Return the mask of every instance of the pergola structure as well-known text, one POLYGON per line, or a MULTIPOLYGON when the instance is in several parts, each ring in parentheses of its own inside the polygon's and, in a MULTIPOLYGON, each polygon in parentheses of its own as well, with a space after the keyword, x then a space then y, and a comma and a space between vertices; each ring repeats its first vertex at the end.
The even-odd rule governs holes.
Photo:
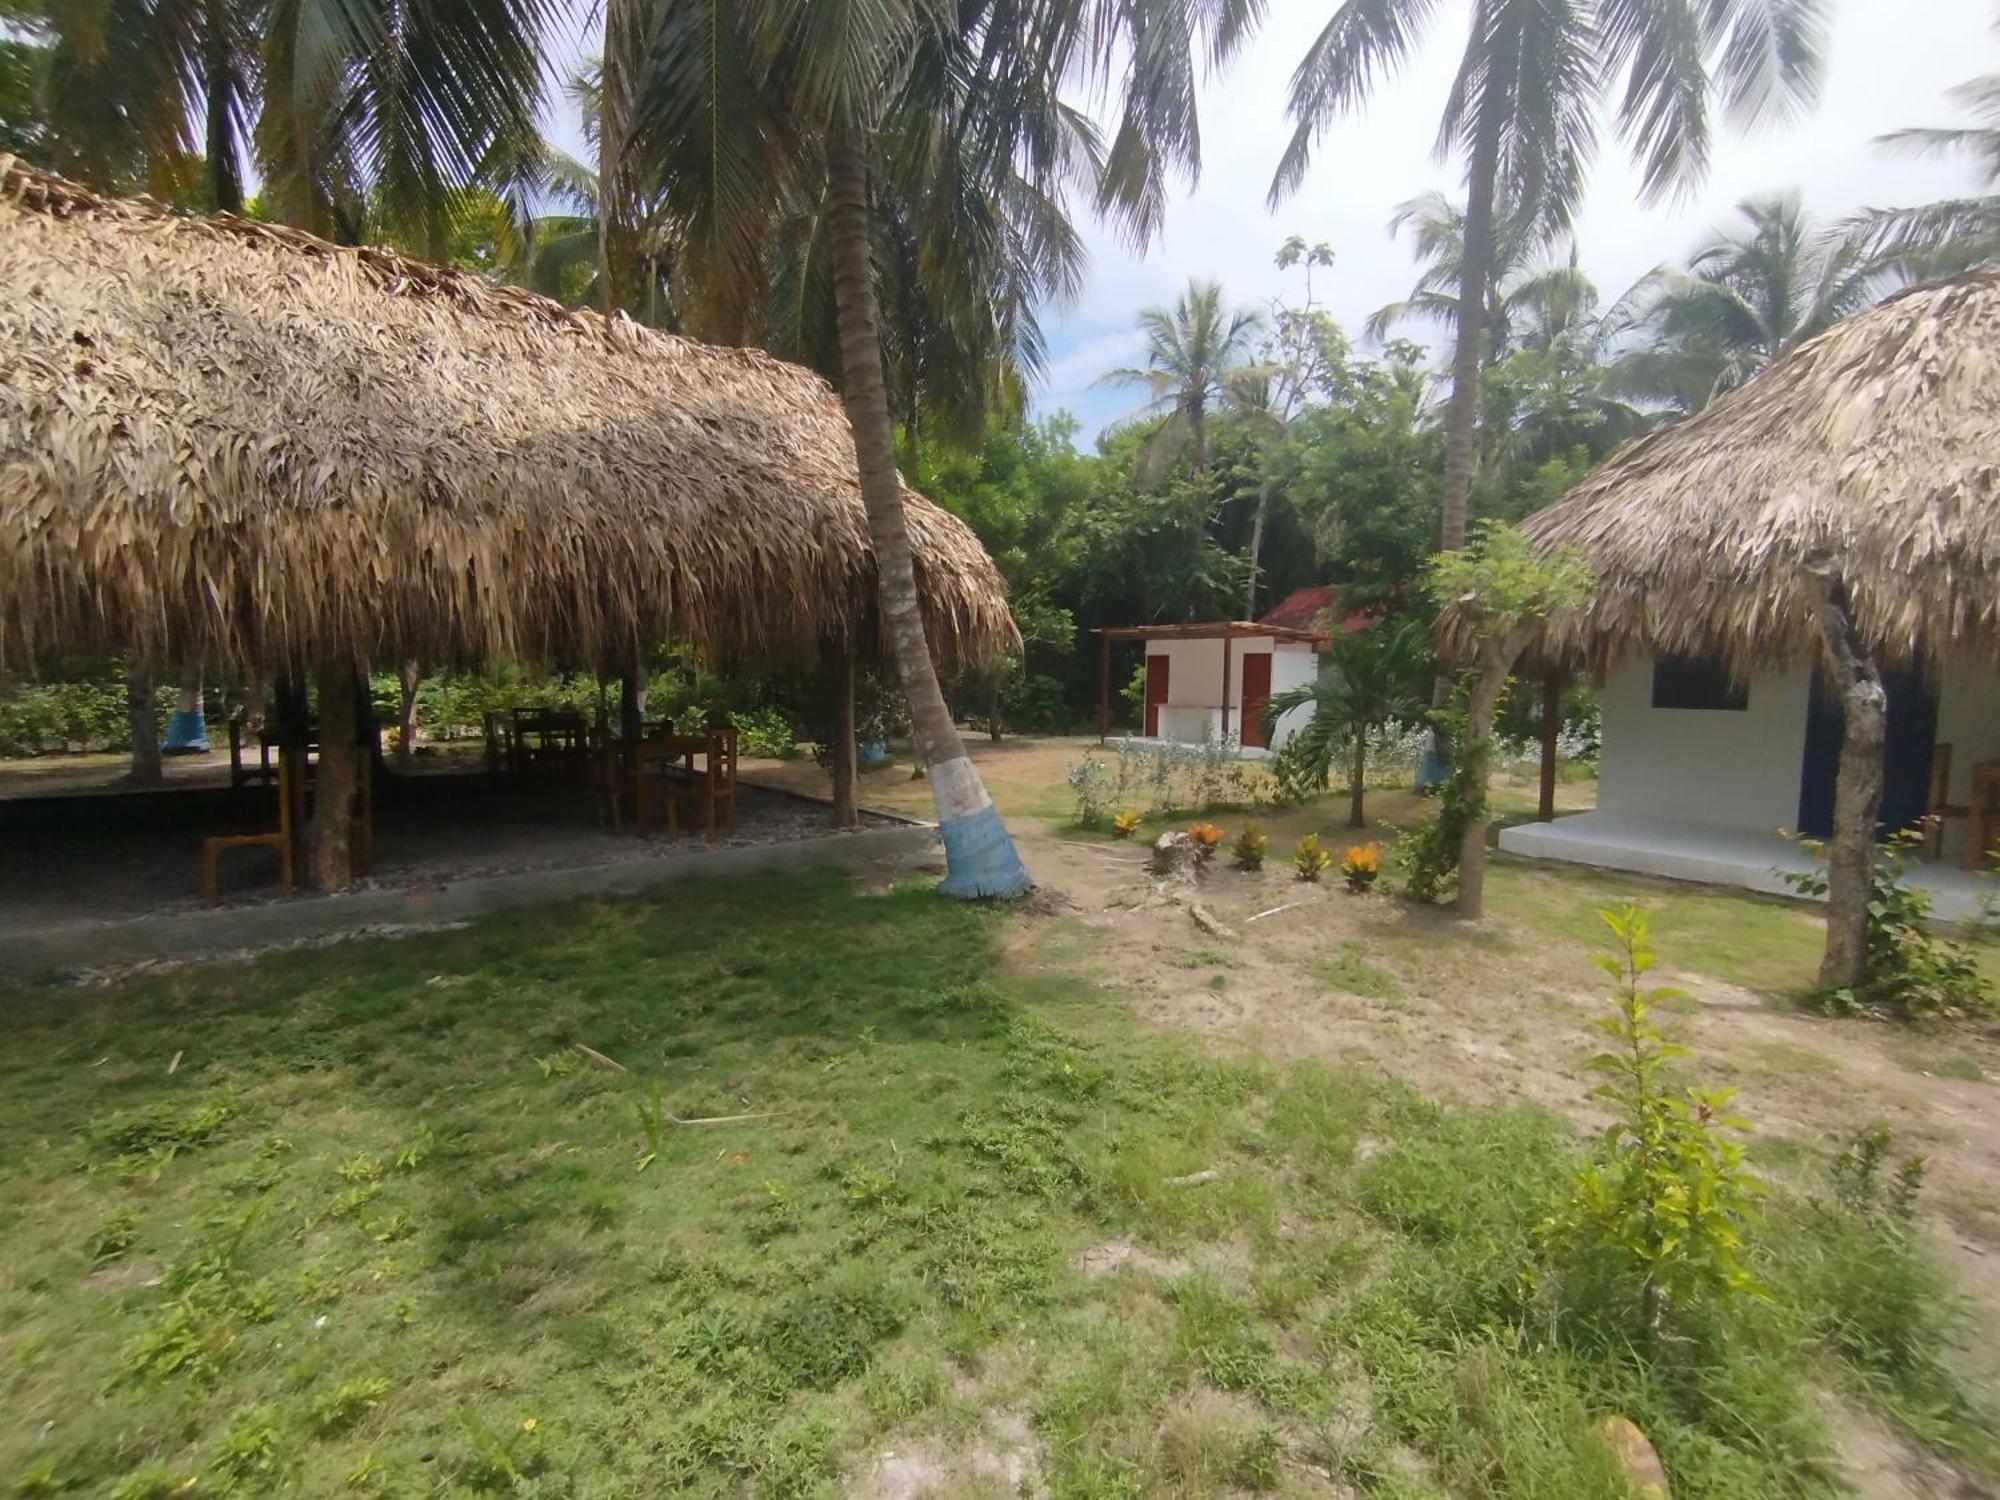
POLYGON ((1328 638, 1324 631, 1248 621, 1219 621, 1193 623, 1111 627, 1101 629, 1100 680, 1100 743, 1109 738, 1111 693, 1110 651, 1114 641, 1199 640, 1218 640, 1222 641, 1221 722, 1223 737, 1228 737, 1230 722, 1230 698, 1234 643, 1242 639, 1272 640, 1304 645, 1316 651, 1325 648, 1328 638))
MULTIPOLYGON (((830 663, 851 728, 853 658, 880 653, 885 636, 850 430, 836 396, 816 375, 756 351, 708 347, 380 249, 338 247, 297 230, 229 216, 190 218, 146 200, 108 200, 0 154, 0 670, 30 670, 67 652, 106 651, 161 672, 208 665, 298 686, 313 678, 335 716, 371 663, 560 663, 633 678, 646 647, 673 639, 719 667, 830 663)), ((986 665, 1019 644, 998 572, 967 525, 911 491, 904 502, 930 644, 944 667, 986 665)), ((328 728, 321 803, 353 800, 354 755, 328 728)), ((836 737, 836 808, 853 809, 852 733, 836 737)), ((345 881, 346 850, 318 863, 323 884, 345 881)))

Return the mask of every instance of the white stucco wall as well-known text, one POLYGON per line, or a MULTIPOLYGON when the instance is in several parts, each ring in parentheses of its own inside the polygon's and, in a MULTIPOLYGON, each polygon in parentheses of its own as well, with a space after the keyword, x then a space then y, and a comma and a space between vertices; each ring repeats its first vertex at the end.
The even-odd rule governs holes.
MULTIPOLYGON (((1274 645, 1271 688, 1273 695, 1311 685, 1317 676, 1317 653, 1303 643, 1279 642, 1274 645)), ((1311 705, 1304 705, 1281 716, 1274 726, 1270 749, 1276 750, 1312 716, 1311 705)))
POLYGON ((1600 695, 1603 719, 1597 808, 1621 816, 1701 823, 1761 831, 1792 827, 1797 821, 1810 680, 1808 671, 1754 675, 1749 684, 1748 705, 1741 712, 1652 708, 1652 662, 1644 659, 1607 676, 1600 695))
MULTIPOLYGON (((1952 745, 1951 783, 1947 800, 1956 806, 1968 804, 1971 767, 1982 762, 2000 760, 2000 664, 1967 657, 1948 658, 1942 666, 1938 697, 1937 742, 1952 745)), ((1955 861, 1961 856, 1969 832, 1965 820, 1946 820, 1944 858, 1955 861)))
MULTIPOLYGON (((1223 646, 1222 639, 1194 640, 1154 640, 1147 643, 1147 655, 1168 658, 1168 697, 1159 714, 1159 737, 1182 743, 1202 743, 1210 733, 1221 739, 1223 646)), ((1304 645, 1263 637, 1243 637, 1230 642, 1229 739, 1241 741, 1242 661, 1245 654, 1272 653, 1272 694, 1311 683, 1317 671, 1317 654, 1304 645)), ((1308 708, 1287 713, 1276 726, 1271 749, 1275 749, 1311 714, 1308 708)))

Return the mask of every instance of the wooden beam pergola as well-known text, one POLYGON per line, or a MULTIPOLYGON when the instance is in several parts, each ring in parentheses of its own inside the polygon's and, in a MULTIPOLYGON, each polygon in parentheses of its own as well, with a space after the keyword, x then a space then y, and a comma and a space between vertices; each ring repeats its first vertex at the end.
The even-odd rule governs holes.
POLYGON ((1232 641, 1244 638, 1269 639, 1276 641, 1308 645, 1317 651, 1325 649, 1330 639, 1325 632, 1294 627, 1262 624, 1252 621, 1218 621, 1100 628, 1100 744, 1108 740, 1111 720, 1110 699, 1111 643, 1117 641, 1188 640, 1220 640, 1224 643, 1222 729, 1225 739, 1229 730, 1229 694, 1231 667, 1232 641))

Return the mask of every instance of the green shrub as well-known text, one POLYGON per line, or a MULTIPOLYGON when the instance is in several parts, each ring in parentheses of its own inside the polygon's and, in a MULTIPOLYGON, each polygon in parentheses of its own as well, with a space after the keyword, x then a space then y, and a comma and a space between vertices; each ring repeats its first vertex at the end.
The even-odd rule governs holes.
MULTIPOLYGON (((1837 1013, 1867 1012, 1894 1018, 1925 1021, 1996 1013, 1996 998, 1968 946, 1939 937, 1926 929, 1934 905, 1929 893, 1904 883, 1908 861, 1923 836, 1908 829, 1892 832, 1870 867, 1866 931, 1866 979, 1862 987, 1824 990, 1813 996, 1821 1006, 1837 1013)), ((1812 871, 1783 873, 1784 881, 1805 896, 1824 898, 1829 890, 1826 871, 1816 863, 1812 871)), ((1816 841, 1801 840, 1818 857, 1823 846, 1816 841)))
POLYGON ((1070 725, 1071 719, 1062 680, 1045 674, 1012 674, 1004 683, 1001 694, 1001 715, 1004 728, 1020 733, 1040 734, 1061 732, 1070 725))
POLYGON ((1610 1080, 1592 1091, 1615 1115, 1595 1159, 1576 1171, 1568 1204, 1542 1226, 1544 1237, 1559 1260, 1568 1259, 1583 1281, 1608 1295, 1612 1312, 1640 1339, 1651 1341, 1682 1308, 1712 1296, 1761 1292, 1745 1262, 1745 1232, 1761 1185, 1744 1165, 1742 1147, 1725 1133, 1742 1129, 1744 1123, 1726 1113, 1731 1091, 1692 1088, 1676 1093, 1667 1076, 1670 1062, 1691 1054, 1667 1042, 1649 1019, 1650 1008, 1681 993, 1666 987, 1644 988, 1641 981, 1653 965, 1647 916, 1635 906, 1601 912, 1621 951, 1594 959, 1616 981, 1615 1014, 1592 1023, 1613 1038, 1614 1046, 1589 1061, 1610 1080))

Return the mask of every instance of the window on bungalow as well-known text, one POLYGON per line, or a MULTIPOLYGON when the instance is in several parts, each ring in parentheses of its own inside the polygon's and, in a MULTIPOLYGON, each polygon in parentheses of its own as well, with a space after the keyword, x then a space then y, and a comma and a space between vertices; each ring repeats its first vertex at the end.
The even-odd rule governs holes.
POLYGON ((1652 686, 1652 707, 1656 709, 1685 710, 1742 711, 1748 708, 1748 684, 1734 678, 1721 659, 1707 656, 1667 656, 1655 659, 1652 686))

